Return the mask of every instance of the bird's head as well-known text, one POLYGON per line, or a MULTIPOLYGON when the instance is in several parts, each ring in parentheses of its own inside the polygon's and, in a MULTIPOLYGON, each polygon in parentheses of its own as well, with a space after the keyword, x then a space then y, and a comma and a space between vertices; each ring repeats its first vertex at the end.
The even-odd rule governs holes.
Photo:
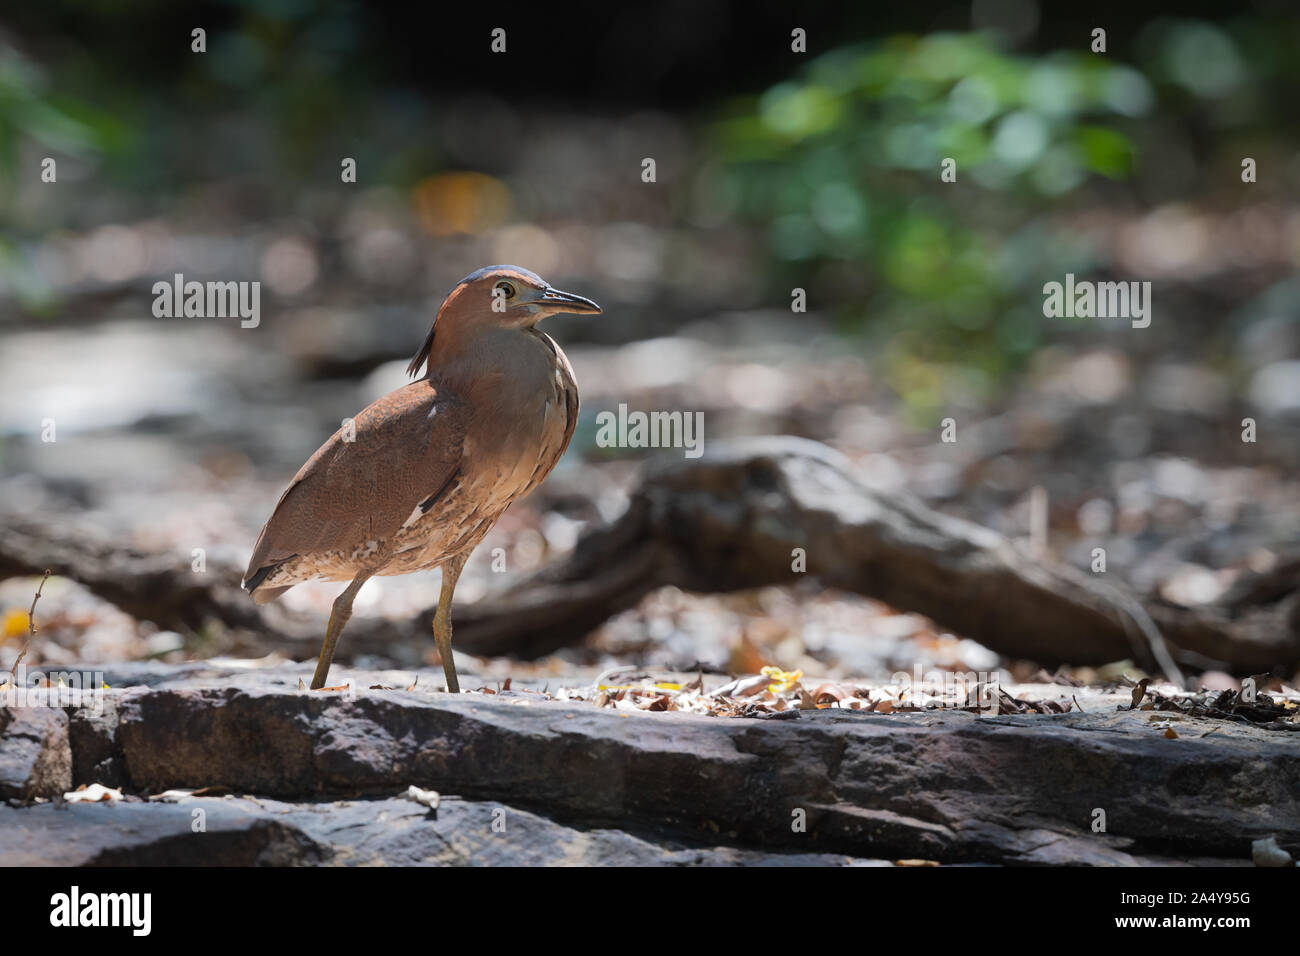
POLYGON ((561 312, 599 314, 602 310, 596 303, 582 296, 554 289, 541 277, 527 269, 510 265, 496 265, 480 269, 461 280, 444 300, 422 347, 408 367, 408 374, 416 375, 430 357, 436 332, 457 335, 485 328, 530 329, 548 315, 561 312))

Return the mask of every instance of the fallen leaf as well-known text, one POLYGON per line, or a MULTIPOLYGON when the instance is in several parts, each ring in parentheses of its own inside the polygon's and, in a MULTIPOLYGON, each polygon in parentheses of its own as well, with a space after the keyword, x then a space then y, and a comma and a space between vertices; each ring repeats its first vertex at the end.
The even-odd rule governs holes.
POLYGON ((792 689, 803 676, 803 672, 799 670, 787 672, 777 667, 768 665, 759 670, 761 675, 770 678, 773 682, 768 689, 773 693, 781 693, 792 689))
POLYGON ((0 620, 0 642, 18 636, 22 636, 28 634, 30 619, 28 613, 25 609, 18 608, 7 611, 0 620))
POLYGON ((426 790, 411 784, 404 795, 405 798, 421 804, 434 810, 438 809, 440 802, 440 795, 437 791, 431 790, 426 790))
POLYGON ((1265 867, 1292 867, 1292 859, 1289 853, 1278 844, 1275 835, 1267 838, 1252 841, 1252 859, 1256 866, 1265 867))
POLYGON ((712 696, 719 697, 739 697, 750 696, 761 692, 766 689, 771 679, 763 675, 735 679, 712 692, 712 696))
POLYGON ((115 803, 123 799, 123 793, 119 790, 106 787, 97 783, 88 786, 83 785, 75 791, 65 792, 62 797, 66 803, 89 803, 104 802, 115 803))
POLYGON ((155 802, 160 802, 175 803, 182 799, 192 795, 192 791, 181 789, 170 789, 157 794, 149 795, 148 800, 155 802))
POLYGON ((728 669, 734 673, 755 673, 760 671, 762 667, 767 666, 767 661, 746 633, 742 633, 741 638, 732 649, 727 664, 728 669))
POLYGON ((1150 682, 1150 678, 1144 678, 1133 688, 1132 695, 1132 700, 1130 709, 1137 709, 1141 703, 1145 695, 1147 687, 1150 682))
POLYGON ((839 684, 827 682, 820 685, 812 692, 813 700, 818 703, 825 702, 824 697, 834 701, 841 701, 846 697, 852 696, 853 691, 839 684))

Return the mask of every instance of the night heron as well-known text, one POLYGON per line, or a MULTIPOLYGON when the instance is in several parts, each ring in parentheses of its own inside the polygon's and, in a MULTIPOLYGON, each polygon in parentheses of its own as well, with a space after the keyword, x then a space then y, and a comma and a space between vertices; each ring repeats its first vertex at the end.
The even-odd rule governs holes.
POLYGON ((557 344, 536 325, 552 312, 599 313, 601 308, 587 298, 553 289, 536 274, 515 266, 490 266, 465 277, 446 297, 424 342, 407 369, 413 377, 426 367, 424 377, 372 403, 353 419, 353 429, 341 428, 307 461, 281 496, 256 543, 243 584, 258 605, 268 603, 296 584, 312 579, 351 582, 334 602, 311 688, 323 688, 340 634, 350 618, 355 597, 369 577, 442 568, 442 587, 432 626, 450 692, 460 692, 452 656, 451 606, 456 582, 469 555, 512 502, 528 494, 548 475, 568 446, 578 418, 579 398, 571 366, 557 344))

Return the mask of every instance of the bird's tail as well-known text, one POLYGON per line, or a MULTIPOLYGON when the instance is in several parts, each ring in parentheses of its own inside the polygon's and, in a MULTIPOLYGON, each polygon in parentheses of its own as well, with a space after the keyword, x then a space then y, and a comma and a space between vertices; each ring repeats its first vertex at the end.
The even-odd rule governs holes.
POLYGON ((292 585, 272 588, 266 588, 254 589, 249 593, 256 605, 265 605, 277 599, 284 593, 290 589, 292 585))
POLYGON ((248 591, 255 604, 262 605, 272 602, 293 586, 292 584, 284 586, 265 588, 261 586, 270 573, 280 566, 281 561, 260 568, 242 582, 242 587, 248 591))

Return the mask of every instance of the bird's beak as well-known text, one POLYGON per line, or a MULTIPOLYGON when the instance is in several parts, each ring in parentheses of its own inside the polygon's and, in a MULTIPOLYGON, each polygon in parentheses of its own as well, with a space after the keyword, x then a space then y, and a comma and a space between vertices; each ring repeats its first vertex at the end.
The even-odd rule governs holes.
POLYGON ((554 289, 548 289, 537 299, 533 300, 532 304, 549 313, 561 313, 598 314, 602 312, 601 307, 593 301, 582 296, 554 289))

